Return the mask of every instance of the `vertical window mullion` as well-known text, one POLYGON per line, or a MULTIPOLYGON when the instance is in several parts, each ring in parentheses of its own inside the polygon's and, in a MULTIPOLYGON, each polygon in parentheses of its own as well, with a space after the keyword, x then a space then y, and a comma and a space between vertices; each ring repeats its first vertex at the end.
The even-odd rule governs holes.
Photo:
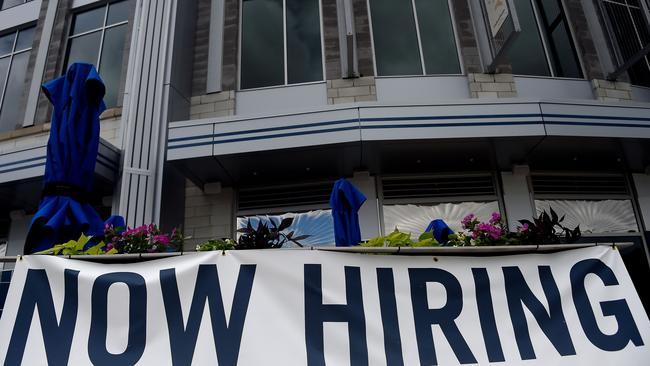
POLYGON ((549 50, 548 39, 550 36, 544 27, 541 26, 540 17, 540 12, 538 8, 536 0, 530 0, 536 23, 540 36, 544 52, 548 67, 552 77, 555 77, 557 73, 549 55, 549 50))
POLYGON ((0 114, 2 111, 2 109, 7 90, 7 88, 9 81, 11 71, 13 64, 13 60, 15 53, 19 34, 19 30, 16 30, 10 55, 9 56, 9 61, 6 74, 5 80, 1 90, 0 97, 0 114))
POLYGON ((414 20, 415 23, 416 33, 418 44, 418 48, 420 57, 420 61, 423 75, 427 75, 426 66, 425 64, 421 38, 420 31, 420 27, 419 20, 417 12, 415 0, 411 0, 414 20))
POLYGON ((108 15, 110 4, 106 4, 105 14, 104 15, 104 19, 101 31, 101 35, 99 48, 97 62, 97 70, 99 73, 101 61, 103 49, 104 39, 105 39, 107 22, 108 15))
POLYGON ((287 31, 287 6, 286 1, 288 0, 283 0, 283 40, 284 54, 283 52, 284 60, 284 85, 288 85, 288 61, 287 36, 288 38, 287 31))

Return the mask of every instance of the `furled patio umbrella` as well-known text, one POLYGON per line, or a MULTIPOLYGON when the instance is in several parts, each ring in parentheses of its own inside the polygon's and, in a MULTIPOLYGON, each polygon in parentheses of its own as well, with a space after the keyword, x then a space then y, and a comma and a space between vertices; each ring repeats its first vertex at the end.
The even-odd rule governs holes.
POLYGON ((92 187, 99 142, 99 116, 106 109, 103 99, 105 87, 95 67, 90 64, 76 63, 71 65, 66 74, 43 85, 42 90, 53 106, 50 135, 47 147, 47 157, 44 178, 44 187, 38 211, 32 220, 25 246, 26 254, 50 248, 52 245, 78 238, 82 232, 87 235, 98 236, 103 234, 103 221, 94 209, 89 203, 92 187))
POLYGON ((434 237, 438 242, 444 246, 448 241, 448 236, 455 232, 446 224, 444 220, 440 219, 436 219, 431 221, 425 230, 425 232, 432 232, 434 237))
POLYGON ((336 246, 350 246, 359 244, 361 240, 358 211, 367 198, 353 185, 344 179, 339 179, 334 184, 330 199, 330 205, 332 209, 332 213, 334 225, 335 240, 336 246))

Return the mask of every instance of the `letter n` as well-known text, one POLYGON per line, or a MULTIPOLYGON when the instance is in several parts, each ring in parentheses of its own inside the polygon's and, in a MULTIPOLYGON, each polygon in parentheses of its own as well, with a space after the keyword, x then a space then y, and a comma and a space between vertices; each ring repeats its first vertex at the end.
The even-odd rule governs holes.
POLYGON ((28 336, 35 311, 37 308, 43 337, 47 360, 49 365, 67 365, 76 324, 78 305, 78 279, 79 271, 66 269, 64 273, 64 287, 65 291, 63 307, 60 322, 57 319, 50 284, 45 270, 28 269, 22 296, 5 361, 5 365, 21 365, 28 336))

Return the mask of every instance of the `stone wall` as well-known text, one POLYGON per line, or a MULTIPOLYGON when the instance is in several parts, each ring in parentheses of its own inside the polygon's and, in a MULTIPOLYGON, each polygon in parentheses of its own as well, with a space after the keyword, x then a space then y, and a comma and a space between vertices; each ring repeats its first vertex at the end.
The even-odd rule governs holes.
POLYGON ((512 98, 517 97, 516 85, 512 74, 493 74, 469 73, 468 78, 471 96, 473 98, 512 98))
POLYGON ((190 119, 196 119, 211 118, 231 116, 235 114, 235 90, 230 90, 226 91, 191 97, 190 119))
POLYGON ((335 104, 361 102, 373 101, 377 101, 377 96, 375 82, 375 78, 371 76, 366 77, 330 80, 327 81, 327 88, 328 104, 335 104))
POLYGON ((185 236, 192 236, 185 242, 185 250, 194 250, 195 246, 206 240, 233 237, 233 215, 234 193, 231 188, 223 188, 217 193, 210 194, 205 192, 189 181, 186 181, 185 196, 185 218, 183 232, 185 236))
POLYGON ((595 98, 601 101, 608 102, 632 101, 631 85, 630 83, 617 81, 610 81, 599 79, 594 79, 592 82, 592 86, 595 98))

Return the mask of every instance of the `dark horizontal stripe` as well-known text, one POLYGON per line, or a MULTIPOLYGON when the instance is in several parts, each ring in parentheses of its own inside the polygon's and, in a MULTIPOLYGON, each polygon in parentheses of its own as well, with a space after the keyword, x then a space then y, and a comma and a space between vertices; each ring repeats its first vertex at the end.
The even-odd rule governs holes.
POLYGON ((21 164, 34 161, 41 159, 45 159, 45 157, 43 156, 38 156, 40 157, 35 157, 18 161, 11 162, 11 163, 0 164, 0 168, 13 165, 21 164))
POLYGON ((542 114, 503 114, 499 115, 470 115, 448 116, 422 116, 400 117, 387 117, 365 118, 361 118, 361 122, 372 122, 401 121, 408 121, 431 120, 447 120, 470 119, 484 119, 493 118, 497 119, 510 118, 519 118, 542 117, 542 114))
POLYGON ((646 124, 636 124, 624 123, 588 122, 564 121, 545 121, 545 124, 552 125, 565 125, 588 126, 613 127, 621 127, 642 128, 650 128, 650 123, 646 124))
POLYGON ((535 125, 543 123, 542 121, 511 121, 507 122, 479 122, 471 123, 473 122, 461 123, 443 123, 421 124, 406 124, 384 125, 362 125, 361 129, 384 129, 407 128, 420 128, 443 127, 464 127, 487 126, 496 126, 519 125, 535 125))
POLYGON ((10 173, 10 172, 27 169, 43 166, 45 165, 45 162, 40 163, 31 165, 14 168, 0 171, 0 174, 10 173))
POLYGON ((169 139, 169 142, 185 141, 197 139, 214 137, 214 138, 246 134, 266 132, 270 132, 288 130, 293 129, 306 128, 328 126, 332 125, 349 123, 358 122, 358 119, 349 119, 345 120, 328 121, 308 124, 275 127, 263 128, 253 130, 239 131, 224 133, 218 133, 203 135, 169 139))
POLYGON ((649 121, 650 123, 650 118, 638 117, 628 117, 606 116, 579 115, 555 114, 543 114, 544 117, 570 118, 581 119, 590 119, 613 120, 618 120, 641 121, 649 121))

